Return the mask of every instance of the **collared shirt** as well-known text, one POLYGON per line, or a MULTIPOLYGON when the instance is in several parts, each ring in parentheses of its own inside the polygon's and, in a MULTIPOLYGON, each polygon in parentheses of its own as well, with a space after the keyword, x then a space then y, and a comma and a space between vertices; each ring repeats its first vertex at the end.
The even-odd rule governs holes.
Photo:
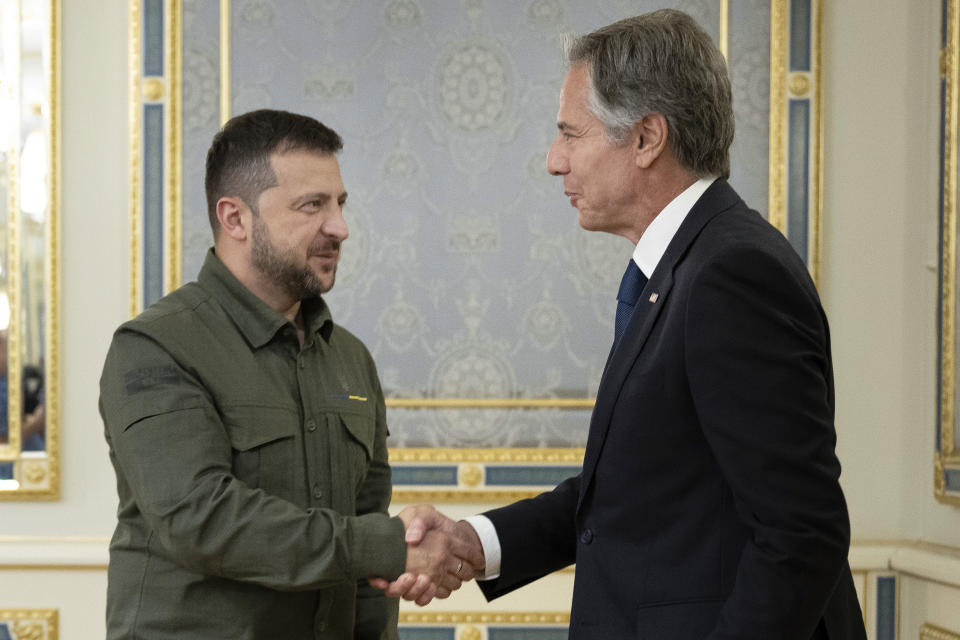
MULTIPOLYGON (((709 176, 697 180, 676 197, 657 215, 644 232, 635 248, 632 258, 647 278, 652 275, 677 231, 689 212, 703 194, 716 179, 716 176, 709 176)), ((475 515, 465 519, 475 529, 481 542, 485 558, 485 569, 481 579, 488 580, 497 578, 500 574, 502 555, 499 539, 493 524, 485 515, 475 515)))
POLYGON ((404 570, 406 555, 403 522, 386 514, 391 491, 384 400, 373 362, 360 340, 334 323, 322 298, 304 300, 301 308, 305 329, 302 347, 293 326, 241 284, 211 251, 196 282, 183 286, 116 331, 101 377, 100 405, 119 493, 118 523, 111 543, 108 583, 108 638, 396 638, 397 603, 365 584, 368 576, 396 577, 404 570))

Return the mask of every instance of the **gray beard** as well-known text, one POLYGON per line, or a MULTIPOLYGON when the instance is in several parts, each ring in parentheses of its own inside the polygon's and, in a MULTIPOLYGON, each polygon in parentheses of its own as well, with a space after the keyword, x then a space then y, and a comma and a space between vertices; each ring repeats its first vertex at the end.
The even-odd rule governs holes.
POLYGON ((276 249, 270 240, 266 225, 254 216, 251 254, 252 266, 267 279, 283 289, 287 294, 299 300, 319 296, 328 290, 308 265, 298 265, 291 257, 276 249))

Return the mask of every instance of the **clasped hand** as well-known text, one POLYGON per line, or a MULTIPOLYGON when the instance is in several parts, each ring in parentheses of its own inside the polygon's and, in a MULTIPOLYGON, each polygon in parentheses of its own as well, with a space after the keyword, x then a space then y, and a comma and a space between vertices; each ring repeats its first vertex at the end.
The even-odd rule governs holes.
POLYGON ((482 548, 478 537, 472 526, 463 521, 455 522, 428 505, 406 507, 399 515, 405 527, 405 540, 407 544, 407 558, 405 572, 392 582, 379 578, 370 579, 371 585, 384 590, 389 597, 401 597, 422 606, 426 605, 434 598, 445 598, 482 570, 484 559, 482 548))

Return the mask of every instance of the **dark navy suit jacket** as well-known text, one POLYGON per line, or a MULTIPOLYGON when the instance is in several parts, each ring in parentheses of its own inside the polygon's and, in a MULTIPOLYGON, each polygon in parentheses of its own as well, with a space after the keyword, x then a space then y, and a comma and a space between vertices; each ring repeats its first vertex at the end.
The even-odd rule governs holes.
POLYGON ((841 469, 835 454, 834 391, 828 324, 815 288, 802 261, 780 233, 747 206, 722 178, 708 189, 685 218, 647 284, 619 346, 609 355, 593 411, 582 472, 546 494, 488 512, 502 545, 502 573, 498 579, 479 584, 490 599, 575 562, 576 572, 570 638, 636 638, 654 640, 810 639, 863 640, 866 633, 848 565, 849 517, 838 479, 841 469))

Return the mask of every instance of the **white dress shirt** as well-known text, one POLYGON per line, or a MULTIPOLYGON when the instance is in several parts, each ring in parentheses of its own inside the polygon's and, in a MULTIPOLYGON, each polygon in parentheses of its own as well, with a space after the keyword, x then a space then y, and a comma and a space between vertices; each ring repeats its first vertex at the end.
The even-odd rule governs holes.
MULTIPOLYGON (((707 176, 696 181, 675 198, 657 215, 644 232, 636 245, 632 258, 648 279, 653 273, 679 227, 691 209, 711 184, 716 180, 716 176, 707 176)), ((501 548, 496 530, 492 522, 484 515, 475 515, 465 519, 476 531, 480 540, 485 558, 485 572, 477 579, 490 580, 499 577, 501 566, 501 548)))

